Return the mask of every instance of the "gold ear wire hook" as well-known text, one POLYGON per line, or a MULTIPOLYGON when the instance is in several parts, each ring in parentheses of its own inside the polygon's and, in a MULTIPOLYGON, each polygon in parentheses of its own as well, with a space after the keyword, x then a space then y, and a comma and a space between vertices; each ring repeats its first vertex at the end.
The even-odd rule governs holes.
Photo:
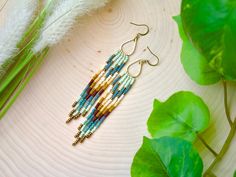
POLYGON ((139 35, 144 36, 148 34, 150 30, 148 25, 144 24, 138 24, 131 22, 129 23, 136 26, 137 26, 141 27, 139 26, 146 27, 146 29, 147 29, 145 33, 138 33, 139 35))
POLYGON ((137 47, 137 43, 139 38, 141 37, 139 36, 144 36, 148 34, 149 33, 149 29, 148 25, 144 24, 138 24, 131 22, 129 23, 136 26, 142 26, 147 28, 146 32, 144 33, 139 33, 141 32, 137 33, 137 34, 134 38, 122 44, 121 49, 122 52, 125 53, 124 50, 124 46, 129 43, 131 42, 135 42, 134 43, 133 51, 129 54, 125 54, 128 56, 129 56, 133 55, 137 47))
POLYGON ((157 62, 153 64, 149 61, 151 60, 147 60, 147 63, 151 66, 157 66, 159 64, 160 60, 158 56, 152 52, 150 48, 147 46, 147 48, 152 55, 156 58, 157 62))

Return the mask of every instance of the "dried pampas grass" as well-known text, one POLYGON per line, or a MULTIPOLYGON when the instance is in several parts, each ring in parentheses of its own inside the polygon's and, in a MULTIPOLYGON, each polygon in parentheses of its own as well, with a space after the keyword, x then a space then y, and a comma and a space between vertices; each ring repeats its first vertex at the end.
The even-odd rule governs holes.
POLYGON ((73 25, 75 22, 76 17, 84 15, 92 10, 96 9, 105 5, 108 1, 109 0, 65 0, 67 1, 61 0, 57 5, 54 10, 52 14, 47 20, 43 29, 39 40, 33 49, 35 53, 36 53, 48 46, 51 46, 59 42, 65 35, 73 25))
POLYGON ((1 119, 31 78, 47 54, 48 51, 51 46, 57 44, 65 35, 73 25, 77 17, 79 17, 93 10, 103 6, 109 1, 107 0, 45 0, 40 3, 44 6, 34 19, 32 23, 33 15, 36 9, 38 0, 15 0, 19 6, 15 9, 12 10, 12 16, 8 18, 6 23, 3 29, 0 29, 0 70, 2 69, 3 77, 0 76, 0 119, 1 119), (12 64, 10 68, 5 67, 6 61, 12 64))
POLYGON ((5 72, 6 68, 4 68, 4 63, 6 66, 6 62, 14 62, 9 60, 18 50, 17 45, 20 40, 21 40, 22 36, 30 23, 32 21, 34 12, 35 12, 37 5, 37 0, 22 0, 17 2, 17 3, 11 11, 8 16, 8 18, 3 28, 0 29, 0 76, 5 72))

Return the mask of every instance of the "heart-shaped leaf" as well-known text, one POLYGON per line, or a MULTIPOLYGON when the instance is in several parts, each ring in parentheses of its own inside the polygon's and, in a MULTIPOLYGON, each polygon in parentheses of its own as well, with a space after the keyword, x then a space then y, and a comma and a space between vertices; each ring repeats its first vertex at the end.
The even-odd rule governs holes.
POLYGON ((189 141, 194 141, 196 137, 197 133, 201 133, 207 128, 209 123, 210 115, 208 108, 201 98, 190 92, 181 91, 174 94, 166 101, 162 103, 157 100, 154 101, 154 105, 153 110, 150 116, 147 124, 149 131, 153 137, 158 138, 165 136, 179 137, 189 141))
POLYGON ((181 57, 181 61, 186 73, 190 76, 191 79, 201 85, 206 85, 213 84, 217 82, 221 79, 221 75, 212 68, 210 66, 208 63, 207 59, 194 47, 185 34, 183 28, 181 18, 180 16, 175 16, 174 19, 178 25, 181 38, 183 42, 182 46, 181 57))
POLYGON ((149 139, 144 137, 142 146, 136 154, 133 160, 131 171, 131 176, 134 177, 201 177, 203 169, 203 163, 199 155, 190 142, 177 138, 165 137, 158 139, 149 139))
POLYGON ((201 54, 206 58, 207 62, 227 80, 236 80, 236 52, 235 48, 236 44, 236 2, 232 0, 183 0, 181 7, 181 14, 184 30, 187 35, 201 54))

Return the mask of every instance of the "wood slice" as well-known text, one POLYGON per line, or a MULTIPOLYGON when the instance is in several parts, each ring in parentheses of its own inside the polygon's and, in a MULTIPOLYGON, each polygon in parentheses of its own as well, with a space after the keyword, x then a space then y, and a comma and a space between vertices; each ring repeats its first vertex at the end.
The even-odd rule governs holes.
MULTIPOLYGON (((42 67, 28 85, 4 118, 0 122, 0 177, 38 176, 57 177, 61 176, 100 177, 121 177, 130 176, 130 168, 134 155, 142 143, 143 136, 149 136, 146 123, 152 108, 154 97, 164 101, 175 92, 181 90, 191 90, 201 96, 210 107, 212 119, 210 127, 203 135, 204 139, 219 152, 229 130, 226 120, 223 107, 223 91, 221 83, 212 86, 202 87, 191 81, 184 71, 180 61, 181 42, 176 24, 172 17, 179 14, 180 6, 180 0, 114 0, 105 7, 85 17, 79 19, 77 24, 68 36, 58 45, 52 48, 42 67), (119 49, 122 43, 134 37, 140 28, 130 25, 129 22, 144 23, 150 26, 150 33, 139 40, 137 51, 130 59, 130 63, 140 58, 152 58, 151 54, 145 49, 148 45, 160 58, 160 67, 145 67, 142 74, 131 91, 125 98, 122 103, 109 117, 91 139, 75 147, 71 146, 76 129, 81 121, 75 121, 66 126, 65 121, 73 103, 90 79, 94 72, 101 68, 108 57, 119 49)), ((233 144, 223 160, 213 171, 219 177, 231 177, 236 167, 236 143, 235 138, 233 144)), ((206 169, 214 157, 197 140, 196 144, 204 160, 206 169)), ((234 101, 236 95, 230 95, 230 103, 234 101)), ((231 104, 234 115, 236 114, 236 106, 231 104)), ((231 86, 231 94, 236 87, 231 86)))

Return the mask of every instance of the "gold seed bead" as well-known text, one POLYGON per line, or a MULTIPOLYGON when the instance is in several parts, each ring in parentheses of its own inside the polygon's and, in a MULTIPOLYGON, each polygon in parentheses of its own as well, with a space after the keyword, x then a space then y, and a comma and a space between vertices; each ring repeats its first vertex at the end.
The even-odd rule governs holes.
POLYGON ((79 118, 81 114, 79 113, 74 116, 72 117, 76 120, 79 118))
POLYGON ((86 138, 90 138, 91 137, 93 133, 91 131, 86 137, 86 138))
POLYGON ((78 144, 79 143, 81 139, 79 138, 77 139, 76 139, 72 145, 74 146, 78 144))
POLYGON ((73 117, 69 117, 66 121, 67 124, 71 122, 73 119, 73 117))
POLYGON ((76 110, 74 109, 69 113, 69 117, 73 117, 72 116, 76 110))
POLYGON ((80 131, 74 136, 75 138, 79 137, 79 136, 81 133, 81 131, 80 131))
POLYGON ((84 117, 87 115, 88 111, 86 111, 81 115, 84 117))
POLYGON ((72 106, 73 108, 77 105, 78 101, 75 101, 72 106))
POLYGON ((80 124, 80 126, 78 128, 79 131, 83 126, 83 124, 80 124))
POLYGON ((81 138, 83 139, 80 140, 80 143, 83 143, 86 137, 85 136, 81 138))

